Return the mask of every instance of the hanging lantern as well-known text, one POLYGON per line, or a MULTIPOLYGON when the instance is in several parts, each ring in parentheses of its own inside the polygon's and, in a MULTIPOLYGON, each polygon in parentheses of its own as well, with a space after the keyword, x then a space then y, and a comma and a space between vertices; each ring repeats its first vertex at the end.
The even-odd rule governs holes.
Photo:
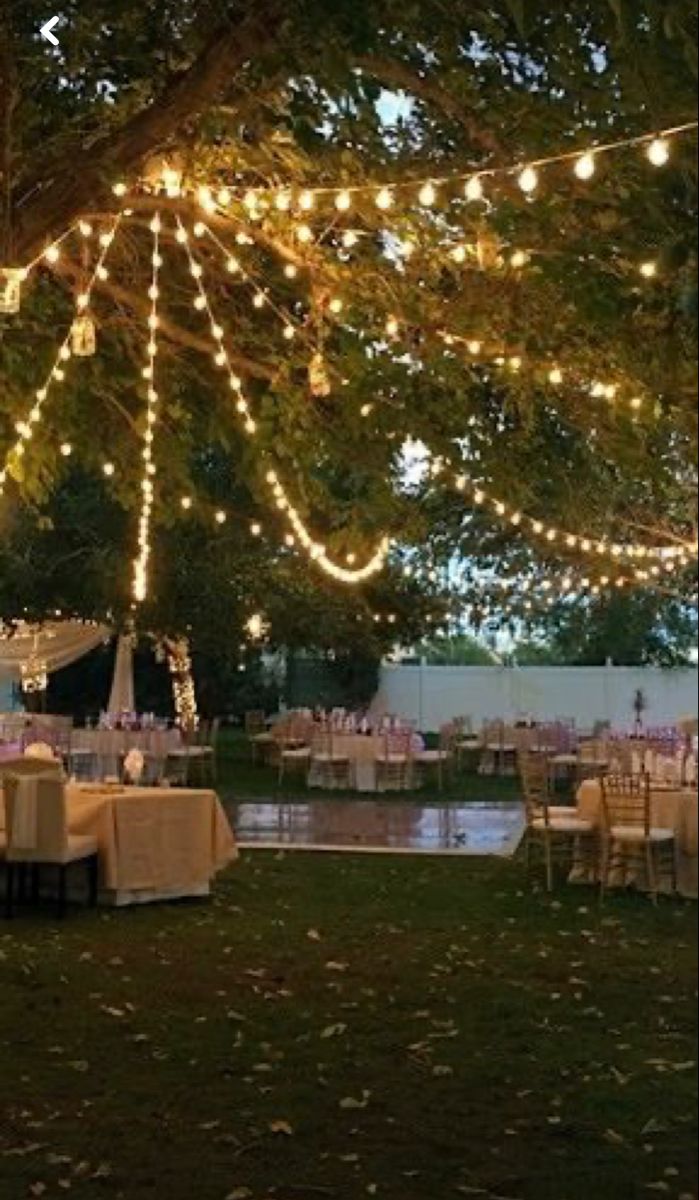
POLYGON ((40 658, 38 652, 38 639, 35 635, 33 642, 33 647, 28 659, 20 665, 21 683, 21 690, 28 695, 44 693, 48 687, 48 664, 40 658))
POLYGON ((71 328, 71 348, 74 356, 85 358, 94 356, 96 351, 96 330, 94 321, 89 314, 83 314, 76 317, 71 328))
POLYGON ((484 271, 496 270, 504 264, 501 251, 501 244, 497 236, 490 230, 484 230, 479 233, 477 245, 477 257, 480 268, 484 271))
POLYGON ((14 315, 20 311, 21 303, 21 283, 26 277, 25 269, 10 267, 0 268, 0 314, 7 315, 14 315))
POLYGON ((315 398, 326 398, 332 393, 332 388, 325 360, 323 354, 319 351, 313 357, 309 366, 309 381, 311 393, 315 398))

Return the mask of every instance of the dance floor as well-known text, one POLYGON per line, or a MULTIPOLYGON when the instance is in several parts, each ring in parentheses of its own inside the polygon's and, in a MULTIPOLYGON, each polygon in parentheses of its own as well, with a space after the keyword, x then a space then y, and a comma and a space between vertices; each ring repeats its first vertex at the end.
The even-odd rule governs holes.
POLYGON ((526 827, 522 804, 513 804, 423 805, 409 803, 326 800, 320 801, 285 803, 232 802, 227 806, 240 848, 267 849, 300 849, 320 851, 347 851, 365 853, 407 853, 449 855, 510 857, 516 852, 526 827))

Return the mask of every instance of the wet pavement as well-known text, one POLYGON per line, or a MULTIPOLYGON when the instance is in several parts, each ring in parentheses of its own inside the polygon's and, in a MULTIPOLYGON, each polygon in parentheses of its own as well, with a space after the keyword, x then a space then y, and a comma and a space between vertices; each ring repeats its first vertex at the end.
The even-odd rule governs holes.
POLYGON ((233 802, 227 805, 241 848, 274 849, 298 848, 311 850, 511 857, 515 853, 524 833, 526 823, 522 804, 444 804, 421 805, 413 803, 324 800, 318 801, 283 803, 261 802, 233 802))

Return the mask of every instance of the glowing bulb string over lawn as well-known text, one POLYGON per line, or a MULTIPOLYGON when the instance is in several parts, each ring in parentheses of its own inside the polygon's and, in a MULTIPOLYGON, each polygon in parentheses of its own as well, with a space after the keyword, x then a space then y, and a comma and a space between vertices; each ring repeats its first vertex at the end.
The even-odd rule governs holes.
MULTIPOLYGON (((619 378, 603 380, 584 376, 579 367, 563 361, 560 355, 551 354, 545 359, 534 359, 524 351, 504 351, 502 345, 493 350, 479 337, 469 337, 441 328, 434 332, 447 350, 462 345, 472 360, 487 360, 510 376, 520 375, 526 368, 539 374, 539 382, 559 391, 563 385, 574 384, 593 398, 616 404, 623 389, 628 391, 625 401, 632 413, 637 414, 644 410, 651 412, 652 398, 644 396, 637 386, 619 378)), ((239 256, 230 252, 225 244, 205 222, 200 222, 193 228, 196 237, 208 235, 221 254, 229 273, 240 276, 254 290, 253 307, 271 311, 283 326, 284 339, 292 343, 299 335, 315 349, 304 322, 276 303, 270 295, 269 289, 257 281, 255 275, 240 262, 239 256)), ((382 314, 383 327, 381 332, 393 345, 420 327, 394 311, 382 314)), ((327 317, 340 320, 346 306, 337 288, 327 303, 327 317)), ((289 279, 297 279, 298 270, 295 266, 291 275, 285 270, 289 279)), ((342 380, 342 373, 337 371, 337 378, 342 380)))
MULTIPOLYGON (((379 548, 366 564, 359 568, 341 566, 329 557, 324 546, 313 537, 292 504, 285 489, 276 472, 269 470, 265 477, 278 509, 284 514, 294 534, 310 558, 327 574, 338 581, 349 584, 358 584, 378 573, 384 566, 390 546, 388 538, 382 539, 379 548)), ((204 281, 204 269, 192 252, 189 235, 181 220, 177 217, 178 240, 186 250, 190 271, 197 287, 196 308, 208 315, 214 345, 213 356, 214 363, 228 373, 230 389, 237 398, 236 409, 246 435, 253 439, 257 433, 257 426, 243 392, 242 380, 233 372, 225 345, 225 333, 223 327, 217 322, 204 281)))
MULTIPOLYGON (((673 140, 697 131, 699 122, 693 120, 662 129, 531 158, 521 157, 507 165, 472 167, 465 171, 432 174, 423 177, 380 182, 340 182, 318 186, 290 183, 260 188, 201 183, 191 187, 183 182, 183 174, 166 165, 156 183, 142 181, 143 189, 165 194, 171 199, 194 193, 202 208, 210 213, 241 202, 255 217, 263 207, 285 214, 295 211, 309 215, 321 200, 328 200, 339 214, 349 213, 357 199, 365 197, 381 212, 388 214, 401 201, 404 193, 409 193, 419 207, 429 210, 440 203, 440 190, 462 188, 465 199, 472 203, 487 201, 487 184, 511 180, 527 198, 532 198, 540 186, 542 169, 568 164, 579 183, 590 183, 595 177, 601 162, 612 155, 635 149, 643 149, 650 164, 658 169, 666 166, 671 159, 673 140)), ((121 198, 129 194, 129 185, 121 181, 114 185, 114 193, 121 198)))
POLYGON ((147 384, 147 401, 146 424, 143 436, 143 457, 144 467, 141 486, 142 498, 138 530, 138 555, 134 562, 133 597, 137 605, 147 600, 149 577, 148 569, 152 550, 150 538, 151 523, 154 500, 154 477, 156 473, 153 450, 154 439, 159 410, 159 397, 156 385, 155 365, 158 352, 158 335, 159 321, 158 310, 160 269, 162 265, 160 250, 160 238, 161 224, 160 215, 156 213, 150 225, 153 236, 151 285, 149 289, 151 309, 148 321, 149 337, 147 347, 147 364, 143 370, 143 377, 147 384))
MULTIPOLYGON (((53 387, 65 380, 65 364, 72 359, 71 340, 73 321, 70 326, 59 348, 54 362, 42 387, 36 391, 31 407, 24 419, 17 422, 15 427, 18 437, 5 456, 4 464, 0 472, 0 499, 4 494, 10 465, 13 458, 19 459, 23 457, 36 428, 42 420, 45 404, 53 387)), ((105 263, 111 247, 118 231, 122 218, 121 213, 113 222, 110 229, 102 235, 100 252, 95 266, 83 291, 77 295, 75 305, 77 315, 83 315, 88 311, 93 291, 97 280, 103 276, 106 270, 105 263)))
MULTIPOLYGON (((654 547, 641 544, 626 544, 611 542, 607 539, 566 531, 539 519, 529 516, 493 495, 464 473, 454 475, 453 484, 458 492, 470 490, 475 504, 480 508, 495 515, 512 527, 529 531, 552 548, 580 551, 586 555, 621 561, 636 561, 651 560, 654 564, 646 570, 643 566, 636 569, 636 578, 641 582, 653 577, 660 577, 663 572, 671 573, 689 566, 697 558, 698 548, 697 543, 654 547)), ((433 471, 433 477, 437 477, 442 472, 436 459, 438 469, 433 471)))

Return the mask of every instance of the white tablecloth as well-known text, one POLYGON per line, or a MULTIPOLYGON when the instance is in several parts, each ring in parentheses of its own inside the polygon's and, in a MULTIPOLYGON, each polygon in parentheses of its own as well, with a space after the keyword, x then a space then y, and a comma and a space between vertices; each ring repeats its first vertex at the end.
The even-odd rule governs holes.
POLYGON ((84 751, 97 755, 100 776, 119 776, 119 758, 133 749, 138 750, 154 759, 164 761, 169 753, 180 748, 182 743, 180 730, 141 730, 137 731, 88 729, 74 729, 71 739, 71 750, 84 751))
MULTIPOLYGON (((235 839, 225 812, 215 793, 203 790, 130 788, 117 790, 86 784, 67 787, 67 799, 69 832, 73 835, 88 835, 97 838, 100 863, 100 890, 103 901, 121 906, 180 897, 207 895, 214 875, 238 858, 235 839)), ((3 803, 0 826, 5 827, 3 803)))
MULTIPOLYGON (((651 790, 652 804, 652 823, 656 828, 672 829, 676 834, 678 854, 678 889, 680 894, 688 898, 696 899, 699 893, 699 798, 696 790, 651 790)), ((598 781, 590 780, 582 784, 577 794, 578 816, 599 826, 602 820, 601 805, 601 789, 598 781)))
MULTIPOLYGON (((386 735, 337 734, 332 738, 332 754, 348 758, 350 763, 353 788, 359 793, 370 793, 378 791, 376 763, 377 758, 383 756, 386 751, 386 735)), ((316 768, 312 764, 309 776, 309 787, 327 787, 316 768)))

